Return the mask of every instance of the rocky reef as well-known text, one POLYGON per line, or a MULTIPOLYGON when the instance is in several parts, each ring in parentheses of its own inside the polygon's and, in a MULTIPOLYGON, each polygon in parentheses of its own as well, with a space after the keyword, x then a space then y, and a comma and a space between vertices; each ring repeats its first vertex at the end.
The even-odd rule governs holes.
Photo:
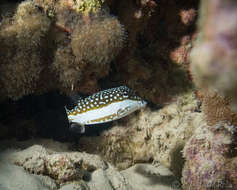
MULTIPOLYGON (((230 0, 222 6, 211 0, 207 2, 203 1, 198 13, 199 0, 182 0, 178 1, 168 0, 123 0, 119 1, 109 0, 30 0, 14 2, 0 1, 0 132, 0 171, 0 189, 46 189, 58 189, 62 190, 81 189, 91 190, 100 189, 108 190, 117 189, 126 190, 181 189, 181 177, 184 189, 235 189, 236 185, 236 132, 235 128, 236 122, 234 87, 235 72, 234 61, 235 56, 234 35, 235 22, 230 22, 227 28, 220 27, 229 19, 229 14, 230 0), (130 115, 116 122, 86 127, 86 132, 83 136, 69 131, 69 126, 64 107, 71 95, 79 94, 83 97, 98 91, 125 84, 148 102, 147 108, 130 115), (211 13, 205 11, 208 6, 214 7, 211 13), (13 171, 23 177, 14 179, 13 171), (200 14, 198 30, 195 22, 200 14), (216 14, 218 9, 223 10, 223 14, 216 14), (213 22, 216 15, 220 23, 213 22), (191 60, 189 55, 192 50, 191 60), (212 28, 217 28, 214 32, 212 28), (12 138, 17 140, 7 140, 12 138)), ((231 9, 230 15, 235 15, 235 9, 231 9)))

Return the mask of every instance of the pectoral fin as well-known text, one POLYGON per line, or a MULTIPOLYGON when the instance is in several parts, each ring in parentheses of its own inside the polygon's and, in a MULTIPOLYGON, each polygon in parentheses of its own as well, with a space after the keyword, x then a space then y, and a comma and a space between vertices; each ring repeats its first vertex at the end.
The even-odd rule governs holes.
POLYGON ((84 125, 72 122, 70 124, 69 122, 70 130, 70 131, 82 134, 85 133, 85 126, 84 125))

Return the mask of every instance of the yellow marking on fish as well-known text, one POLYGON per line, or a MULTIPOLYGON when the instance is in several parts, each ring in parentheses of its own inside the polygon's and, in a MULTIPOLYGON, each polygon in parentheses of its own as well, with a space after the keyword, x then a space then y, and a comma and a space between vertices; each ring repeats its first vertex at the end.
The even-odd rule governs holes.
POLYGON ((89 121, 93 123, 96 122, 105 121, 103 120, 107 121, 105 120, 112 120, 115 116, 116 118, 117 114, 113 114, 100 118, 89 121))

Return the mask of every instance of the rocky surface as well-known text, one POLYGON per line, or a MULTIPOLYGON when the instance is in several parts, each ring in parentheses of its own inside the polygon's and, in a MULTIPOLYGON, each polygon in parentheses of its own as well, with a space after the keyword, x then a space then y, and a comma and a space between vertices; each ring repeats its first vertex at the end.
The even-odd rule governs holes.
MULTIPOLYGON (((78 152, 56 152, 49 148, 46 148, 39 145, 34 145, 23 150, 15 149, 8 149, 2 150, 0 154, 1 158, 0 163, 0 167, 1 171, 0 176, 0 186, 1 190, 54 190, 58 189, 63 190, 115 190, 113 189, 122 190, 154 190, 158 188, 162 190, 175 189, 173 190, 180 189, 179 182, 169 170, 163 166, 156 166, 149 164, 138 164, 126 170, 120 171, 102 160, 99 156, 78 152)), ((29 142, 24 143, 28 144, 29 142)))

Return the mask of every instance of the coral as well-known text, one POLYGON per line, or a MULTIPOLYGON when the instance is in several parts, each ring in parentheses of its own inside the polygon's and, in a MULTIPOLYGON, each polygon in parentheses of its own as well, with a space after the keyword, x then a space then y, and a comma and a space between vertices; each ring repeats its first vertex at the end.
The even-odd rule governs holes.
POLYGON ((50 67, 52 73, 56 73, 59 83, 57 86, 61 92, 65 92, 70 94, 71 90, 86 93, 94 93, 98 88, 97 80, 108 75, 110 67, 110 63, 118 54, 122 48, 126 37, 125 30, 118 20, 118 19, 108 14, 106 10, 101 8, 103 1, 60 1, 55 4, 51 1, 44 2, 44 1, 37 0, 36 2, 38 6, 42 7, 46 12, 53 12, 55 19, 55 28, 58 30, 52 31, 55 33, 54 37, 58 47, 56 48, 53 63, 50 67), (86 14, 87 10, 90 14, 86 14))
POLYGON ((0 48, 1 52, 8 52, 0 55, 1 61, 0 67, 1 69, 1 76, 0 80, 1 92, 5 96, 14 99, 18 99, 25 95, 43 93, 52 90, 59 90, 64 93, 70 94, 72 90, 87 93, 94 93, 98 88, 97 80, 108 75, 110 67, 110 63, 118 54, 122 48, 126 37, 126 33, 124 28, 116 18, 108 14, 107 9, 102 5, 105 1, 68 1, 36 0, 34 1, 24 1, 18 5, 15 15, 2 19, 0 31, 0 41, 2 45, 0 48))
POLYGON ((102 65, 110 62, 116 57, 123 46, 126 35, 123 27, 115 17, 107 16, 95 18, 89 23, 77 28, 73 31, 72 38, 72 49, 74 54, 79 61, 84 61, 102 65))
POLYGON ((109 64, 104 64, 101 66, 86 62, 82 60, 77 59, 77 58, 73 53, 70 46, 66 46, 64 47, 59 47, 56 52, 54 61, 51 67, 53 71, 56 71, 58 78, 59 76, 59 81, 61 85, 59 87, 61 91, 61 92, 70 93, 73 89, 75 92, 75 90, 82 93, 93 93, 97 91, 98 87, 97 80, 107 75, 109 70, 110 66, 109 64))
POLYGON ((218 125, 214 126, 207 126, 205 125, 197 128, 193 135, 186 144, 183 152, 186 159, 185 168, 184 166, 182 181, 184 189, 191 189, 195 190, 206 189, 235 189, 237 184, 235 179, 236 171, 231 162, 229 161, 236 160, 237 155, 235 151, 232 150, 236 148, 236 131, 233 126, 219 123, 218 125))
POLYGON ((187 65, 189 61, 187 58, 192 38, 184 32, 184 37, 186 41, 181 39, 181 46, 176 48, 171 44, 176 44, 180 37, 175 38, 176 30, 170 26, 178 26, 180 31, 188 31, 192 27, 195 20, 196 13, 194 8, 184 9, 178 2, 171 20, 164 12, 157 11, 162 7, 166 7, 173 11, 174 6, 169 6, 163 2, 159 5, 152 0, 146 1, 107 1, 101 0, 81 1, 61 0, 57 1, 51 0, 36 0, 32 1, 26 1, 20 4, 15 16, 3 20, 1 27, 2 34, 0 39, 2 43, 1 50, 9 49, 9 53, 3 56, 2 65, 13 57, 15 59, 9 66, 1 66, 4 71, 1 84, 2 94, 11 94, 6 96, 16 99, 28 94, 35 94, 47 92, 51 90, 58 90, 64 93, 70 94, 71 90, 86 93, 92 93, 99 89, 98 79, 108 76, 109 72, 117 79, 117 83, 125 83, 130 87, 137 90, 139 94, 148 99, 154 103, 163 103, 169 101, 175 95, 186 90, 190 87, 188 82, 185 68, 180 68, 170 62, 170 60, 181 65, 187 65), (152 26, 160 25, 160 18, 164 18, 170 33, 160 34, 157 27, 146 27, 150 24, 152 26), (6 34, 6 30, 19 25, 22 26, 33 27, 25 32, 21 29, 15 32, 18 40, 10 35, 11 33, 6 34), (21 71, 19 75, 15 74, 10 75, 9 73, 15 73, 18 66, 21 71), (26 47, 22 48, 24 41, 29 49, 26 54, 26 47), (177 17, 183 21, 183 25, 178 24, 177 17), (111 16, 109 12, 117 14, 118 18, 111 16), (109 66, 112 61, 117 70, 109 66), (125 37, 129 40, 126 47, 125 43, 125 37), (22 49, 15 55, 15 49, 22 49), (32 19, 38 20, 32 24, 32 19), (30 61, 31 66, 25 63, 30 61), (23 55, 30 59, 27 61, 23 55), (169 39, 174 40, 169 44, 169 39), (26 76, 31 79, 26 81, 26 76), (23 15, 31 14, 29 17, 23 15), (174 75, 177 80, 173 80, 174 75), (125 29, 128 33, 128 39, 125 29), (174 48, 174 52, 170 50, 174 48), (149 43, 144 43, 148 40, 149 43))
POLYGON ((25 1, 19 5, 15 14, 12 21, 7 22, 3 22, 0 29, 0 38, 1 46, 0 51, 5 53, 0 54, 1 63, 0 64, 0 74, 1 76, 0 81, 2 88, 1 87, 2 95, 15 99, 17 99, 25 95, 30 94, 34 92, 36 87, 37 81, 39 78, 40 73, 42 69, 41 56, 41 48, 43 48, 43 38, 48 30, 50 26, 50 20, 38 10, 31 1, 25 1))
POLYGON ((70 46, 65 46, 67 47, 60 47, 56 50, 55 57, 54 61, 51 68, 57 72, 59 76, 59 80, 62 84, 62 86, 67 87, 72 87, 76 85, 78 85, 78 81, 82 78, 82 72, 83 72, 86 65, 86 63, 77 61, 75 57, 72 53, 70 46))
POLYGON ((215 92, 209 90, 208 92, 206 91, 204 91, 202 100, 203 100, 202 106, 202 110, 205 116, 205 117, 207 124, 211 126, 216 125, 221 122, 225 122, 236 126, 237 124, 237 113, 233 112, 230 108, 230 99, 222 96, 215 92))
MULTIPOLYGON (((197 109, 197 103, 194 97, 193 93, 188 93, 174 102, 160 110, 152 111, 148 109, 143 112, 141 112, 135 116, 131 115, 125 118, 120 123, 120 121, 107 131, 102 132, 101 136, 89 137, 84 137, 80 138, 79 145, 80 150, 84 150, 90 153, 100 154, 105 160, 113 163, 116 166, 121 169, 127 168, 135 163, 148 162, 154 161, 155 162, 160 162, 173 171, 176 175, 180 175, 183 163, 181 151, 185 143, 191 136, 193 129, 203 123, 202 114, 194 111, 197 109)), ((92 128, 98 126, 87 126, 92 128)))
POLYGON ((36 5, 43 8, 44 11, 45 9, 45 12, 53 12, 51 11, 55 10, 56 3, 59 3, 59 1, 49 0, 34 0, 35 5, 36 5))
POLYGON ((24 55, 25 54, 24 52, 21 56, 19 52, 18 55, 15 56, 12 61, 15 63, 11 64, 3 65, 0 66, 1 74, 1 83, 2 81, 3 90, 1 91, 4 91, 6 96, 11 98, 14 99, 18 99, 25 95, 26 95, 30 94, 34 92, 35 84, 38 78, 39 74, 41 70, 40 63, 38 59, 38 57, 31 56, 29 60, 29 57, 24 55), (15 59, 19 59, 19 63, 18 60, 13 60, 15 59), (23 60, 27 62, 25 62, 21 61, 23 60))
MULTIPOLYGON (((56 51, 55 57, 54 61, 51 68, 57 72, 59 76, 59 80, 63 87, 76 90, 83 93, 88 93, 95 92, 97 88, 97 80, 107 75, 109 71, 110 67, 110 63, 118 54, 123 46, 126 35, 123 27, 116 18, 109 15, 97 15, 97 17, 92 17, 90 22, 86 23, 81 20, 80 25, 74 28, 71 35, 71 39, 69 42, 65 38, 60 39, 59 46, 56 51)), ((71 29, 69 25, 70 31, 71 29)))
POLYGON ((237 89, 235 84, 237 80, 236 75, 237 71, 236 62, 237 51, 236 50, 236 39, 237 33, 236 31, 237 25, 235 21, 237 17, 236 11, 237 7, 236 2, 232 0, 223 2, 223 1, 212 1, 205 2, 207 1, 202 1, 201 17, 199 22, 199 26, 200 34, 192 53, 191 59, 192 59, 191 69, 195 83, 201 88, 209 88, 216 89, 220 95, 231 98, 231 107, 235 112, 237 109, 237 89))

